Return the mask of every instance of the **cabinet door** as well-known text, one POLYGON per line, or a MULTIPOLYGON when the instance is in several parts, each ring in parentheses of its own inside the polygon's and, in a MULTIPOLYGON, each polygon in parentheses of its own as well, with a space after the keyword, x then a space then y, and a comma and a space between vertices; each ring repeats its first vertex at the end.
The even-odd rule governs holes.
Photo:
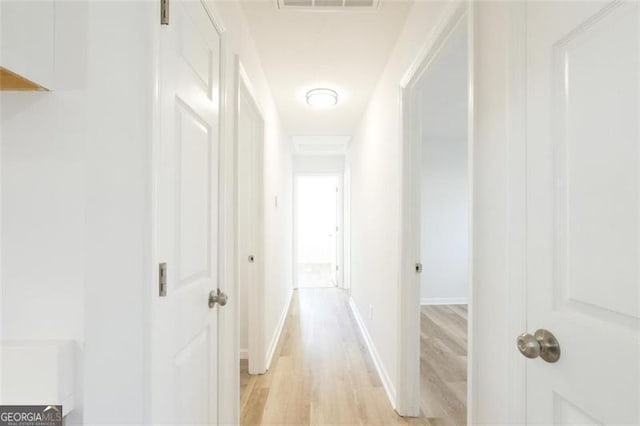
POLYGON ((54 43, 54 17, 55 9, 53 0, 35 0, 31 1, 17 0, 1 0, 0 5, 0 88, 4 90, 33 90, 52 89, 53 83, 54 43))

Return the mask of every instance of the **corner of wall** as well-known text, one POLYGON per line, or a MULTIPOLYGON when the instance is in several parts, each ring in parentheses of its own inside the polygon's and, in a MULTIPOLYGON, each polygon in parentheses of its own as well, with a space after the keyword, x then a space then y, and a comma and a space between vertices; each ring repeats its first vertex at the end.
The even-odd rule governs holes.
POLYGON ((356 304, 351 296, 349 299, 349 304, 357 323, 359 329, 379 375, 388 398, 391 404, 392 408, 396 409, 396 390, 389 374, 386 369, 381 357, 380 356, 361 316, 356 304))
POLYGON ((287 299, 288 301, 284 306, 281 313, 279 318, 278 323, 270 340, 269 346, 267 349, 266 360, 267 358, 266 366, 267 370, 270 369, 274 355, 276 350, 283 331, 286 320, 291 304, 293 297, 293 289, 292 287, 288 293, 287 299))

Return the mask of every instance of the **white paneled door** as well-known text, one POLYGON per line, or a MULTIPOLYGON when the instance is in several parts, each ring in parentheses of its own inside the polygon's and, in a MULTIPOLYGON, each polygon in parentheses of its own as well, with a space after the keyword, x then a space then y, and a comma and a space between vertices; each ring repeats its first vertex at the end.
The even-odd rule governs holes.
POLYGON ((640 2, 580 1, 528 2, 526 13, 527 27, 527 109, 527 332, 547 328, 560 342, 561 356, 557 363, 549 363, 539 358, 526 360, 527 424, 640 424, 640 286, 639 282, 640 236, 639 111, 640 77, 640 2))
POLYGON ((216 424, 218 409, 218 305, 209 306, 209 293, 218 289, 218 185, 220 70, 220 35, 201 2, 171 0, 168 24, 160 27, 159 80, 160 135, 157 208, 157 259, 166 264, 167 287, 165 296, 158 292, 154 295, 153 320, 152 423, 157 424, 216 424))

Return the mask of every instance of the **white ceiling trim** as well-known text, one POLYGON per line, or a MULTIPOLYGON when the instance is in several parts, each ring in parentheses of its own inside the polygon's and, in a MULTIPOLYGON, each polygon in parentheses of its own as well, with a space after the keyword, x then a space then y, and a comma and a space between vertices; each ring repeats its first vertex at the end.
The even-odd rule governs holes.
POLYGON ((318 135, 314 136, 293 136, 294 155, 345 155, 351 138, 350 136, 333 136, 318 135))
POLYGON ((369 10, 376 10, 379 8, 381 0, 277 0, 278 9, 288 9, 305 10, 317 12, 328 11, 360 10, 364 11, 369 10))

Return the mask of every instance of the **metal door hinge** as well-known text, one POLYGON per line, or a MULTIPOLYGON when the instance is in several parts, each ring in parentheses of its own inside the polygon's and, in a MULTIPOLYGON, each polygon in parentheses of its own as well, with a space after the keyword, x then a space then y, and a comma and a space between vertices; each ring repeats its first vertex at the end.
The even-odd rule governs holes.
POLYGON ((161 17, 160 21, 161 25, 169 25, 169 0, 160 0, 161 4, 161 17))
POLYGON ((336 265, 336 271, 339 271, 339 267, 340 266, 336 265))
POLYGON ((423 268, 422 264, 419 262, 418 261, 415 265, 415 272, 417 273, 421 273, 423 268))
POLYGON ((160 263, 159 266, 159 297, 163 297, 167 296, 167 264, 165 263, 160 263))

